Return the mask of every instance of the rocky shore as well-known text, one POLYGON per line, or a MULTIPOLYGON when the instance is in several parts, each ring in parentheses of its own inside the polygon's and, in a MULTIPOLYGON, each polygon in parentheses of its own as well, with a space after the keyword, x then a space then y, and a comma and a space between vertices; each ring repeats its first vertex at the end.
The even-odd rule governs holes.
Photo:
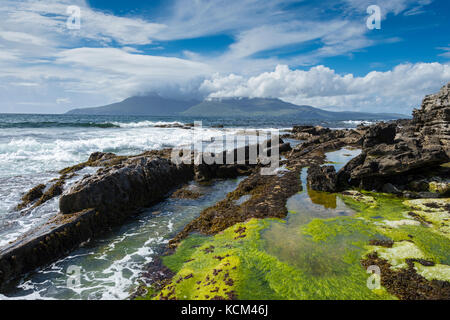
MULTIPOLYGON (((237 158, 238 152, 245 155, 242 164, 195 164, 193 154, 189 164, 171 162, 172 149, 146 152, 136 156, 118 156, 114 154, 97 152, 92 154, 86 162, 61 170, 59 178, 44 185, 34 187, 22 197, 22 202, 17 206, 17 210, 30 210, 59 195, 59 213, 43 225, 25 234, 9 245, 0 249, 0 290, 4 289, 12 282, 27 273, 63 257, 84 243, 100 236, 113 227, 121 225, 132 216, 138 214, 141 209, 149 207, 165 199, 173 193, 175 197, 183 192, 181 187, 189 181, 207 182, 213 179, 227 179, 249 174, 261 165, 257 163, 249 164, 249 147, 221 153, 222 163, 230 156, 237 158), (74 176, 85 167, 99 168, 95 174, 85 176, 69 188, 65 188, 66 181, 74 176)), ((256 149, 267 148, 270 155, 270 141, 266 144, 258 145, 256 149)), ((289 144, 284 144, 284 148, 290 149, 289 144)))
MULTIPOLYGON (((285 154, 282 164, 286 170, 273 177, 263 177, 254 172, 222 201, 202 212, 199 217, 185 227, 169 244, 170 249, 162 259, 149 266, 143 278, 151 279, 149 287, 141 287, 139 293, 146 299, 258 299, 258 293, 248 291, 247 286, 264 292, 260 298, 308 299, 450 299, 450 248, 449 156, 448 134, 450 105, 448 84, 437 94, 426 97, 420 110, 415 110, 413 120, 404 120, 359 127, 355 130, 332 130, 320 127, 295 126, 288 138, 305 141, 285 154), (334 275, 325 283, 318 277, 308 278, 301 269, 294 270, 269 254, 260 238, 262 232, 268 232, 269 220, 262 218, 283 218, 287 216, 287 200, 302 189, 299 179, 301 170, 307 167, 307 187, 312 201, 322 204, 321 198, 339 197, 357 213, 352 217, 325 219, 313 219, 302 228, 308 246, 333 247, 336 236, 352 239, 352 234, 359 235, 359 240, 351 240, 352 246, 358 247, 359 254, 347 264, 348 274, 340 276, 334 275), (350 161, 339 171, 326 163, 325 153, 338 150, 344 147, 361 148, 361 154, 350 161), (381 270, 381 288, 370 291, 365 285, 367 277, 366 269, 375 266, 381 270), (307 282, 316 283, 313 292, 309 288, 307 282), (237 201, 245 196, 245 202, 237 201), (209 236, 204 238, 197 234, 209 236)), ((282 250, 289 245, 287 238, 282 250)))
MULTIPOLYGON (((401 120, 344 130, 331 130, 327 128, 308 126, 295 126, 287 138, 304 141, 293 149, 281 140, 281 166, 274 175, 260 175, 261 164, 249 160, 249 147, 245 148, 245 163, 230 165, 197 165, 192 157, 190 165, 170 161, 172 150, 150 151, 140 155, 127 157, 106 153, 94 153, 87 162, 61 171, 61 177, 47 185, 37 186, 25 195, 18 207, 23 210, 39 205, 60 194, 60 213, 45 225, 0 250, 0 290, 22 275, 62 257, 90 239, 98 237, 112 226, 119 225, 138 211, 170 197, 198 197, 183 186, 192 179, 201 182, 247 176, 225 199, 202 211, 199 216, 179 231, 169 243, 166 254, 147 267, 142 277, 146 285, 140 286, 135 296, 147 299, 221 299, 250 298, 299 299, 450 299, 450 202, 449 195, 450 169, 449 128, 450 112, 449 83, 438 94, 426 96, 420 109, 414 111, 412 120, 401 120), (340 211, 326 219, 317 217, 304 218, 294 236, 299 238, 285 247, 305 246, 294 252, 298 255, 310 253, 294 265, 283 260, 293 259, 291 254, 284 254, 284 245, 276 252, 270 252, 261 238, 274 223, 288 217, 288 201, 303 190, 315 204, 321 204, 329 198, 333 198, 325 208, 335 207, 338 198, 352 214, 340 211), (360 153, 338 171, 327 162, 326 153, 345 148, 361 149, 360 153), (366 288, 367 268, 374 265, 381 269, 381 287, 374 291, 366 288), (67 189, 64 182, 86 166, 99 167, 95 174, 84 177, 67 189), (344 243, 351 243, 351 249, 343 249, 344 243), (335 260, 337 270, 328 270, 335 260), (314 264, 306 267, 305 261, 314 264), (307 182, 303 186, 300 178, 307 182)), ((219 156, 225 159, 231 154, 224 152, 219 156)))

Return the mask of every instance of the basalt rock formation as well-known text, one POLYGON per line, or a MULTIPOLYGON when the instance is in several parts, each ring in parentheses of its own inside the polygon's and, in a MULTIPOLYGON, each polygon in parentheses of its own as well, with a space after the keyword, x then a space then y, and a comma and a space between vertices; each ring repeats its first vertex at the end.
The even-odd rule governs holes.
MULTIPOLYGON (((414 185, 420 180, 433 179, 441 183, 449 178, 448 168, 444 168, 440 165, 450 162, 450 100, 449 96, 450 88, 450 83, 441 89, 439 93, 427 96, 424 100, 420 109, 413 112, 413 118, 410 122, 405 120, 388 123, 380 123, 368 128, 363 138, 362 154, 351 161, 338 173, 339 187, 344 188, 351 186, 372 190, 381 191, 391 186, 385 184, 390 184, 400 191, 407 191, 404 195, 412 195, 409 191, 414 191, 414 185)), ((421 197, 420 194, 415 193, 411 196, 421 197)))
POLYGON ((60 211, 64 214, 69 214, 81 211, 90 208, 94 208, 102 213, 105 212, 113 212, 119 214, 122 212, 134 211, 139 208, 148 206, 161 200, 171 189, 180 184, 191 180, 193 176, 192 170, 189 166, 181 164, 176 165, 166 159, 141 156, 142 157, 132 158, 119 165, 106 169, 100 170, 94 175, 86 177, 76 184, 61 196, 59 203, 60 207, 60 211))

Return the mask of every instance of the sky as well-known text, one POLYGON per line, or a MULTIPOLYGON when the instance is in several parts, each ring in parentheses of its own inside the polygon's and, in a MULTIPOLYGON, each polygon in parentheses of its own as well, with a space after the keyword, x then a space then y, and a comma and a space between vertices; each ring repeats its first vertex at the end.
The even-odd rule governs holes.
POLYGON ((310 105, 333 111, 345 110, 410 114, 413 108, 418 108, 424 96, 433 93, 450 80, 450 1, 446 0, 158 0, 151 1, 133 0, 120 1, 104 0, 0 0, 0 113, 63 113, 73 108, 100 106, 119 101, 131 96, 155 92, 166 97, 208 99, 238 97, 258 97, 277 98, 300 105, 310 105), (367 9, 374 5, 380 9, 380 28, 373 28, 373 12, 367 9))

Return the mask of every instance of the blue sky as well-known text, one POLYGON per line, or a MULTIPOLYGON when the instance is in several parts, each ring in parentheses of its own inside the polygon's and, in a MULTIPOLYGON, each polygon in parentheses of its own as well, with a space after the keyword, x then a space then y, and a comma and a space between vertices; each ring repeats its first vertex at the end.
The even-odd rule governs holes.
POLYGON ((244 96, 249 97, 275 97, 298 104, 307 104, 331 110, 352 110, 409 113, 417 107, 425 94, 433 93, 450 80, 450 2, 446 0, 271 0, 166 0, 145 1, 137 0, 117 1, 95 0, 2 0, 0 11, 0 112, 60 113, 75 107, 103 105, 132 96, 153 92, 175 97, 215 98, 244 96), (382 13, 381 29, 369 30, 366 25, 369 5, 378 5, 382 13), (67 25, 67 6, 78 6, 80 10, 80 29, 69 29, 67 25))

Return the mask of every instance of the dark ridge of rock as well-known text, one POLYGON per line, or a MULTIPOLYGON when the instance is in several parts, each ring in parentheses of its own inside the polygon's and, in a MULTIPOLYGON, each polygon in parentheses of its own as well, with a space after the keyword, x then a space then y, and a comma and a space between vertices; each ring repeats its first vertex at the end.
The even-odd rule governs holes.
POLYGON ((185 238, 192 232, 199 232, 203 234, 210 235, 218 233, 235 224, 253 218, 261 218, 274 217, 283 218, 287 215, 286 202, 288 198, 301 190, 301 184, 299 179, 300 173, 300 168, 297 168, 285 173, 281 176, 263 176, 258 172, 254 173, 240 183, 236 190, 228 194, 226 199, 219 202, 213 206, 202 211, 199 217, 191 222, 173 239, 169 243, 169 247, 175 248, 181 240, 185 238), (245 195, 251 195, 250 199, 242 204, 238 205, 235 200, 239 199, 245 195))
POLYGON ((121 165, 98 171, 97 174, 84 178, 73 186, 60 197, 60 211, 64 214, 68 214, 78 212, 90 208, 94 208, 101 213, 108 212, 127 212, 134 211, 139 208, 147 207, 163 199, 168 192, 173 188, 192 179, 193 177, 193 172, 191 167, 184 164, 176 165, 165 159, 140 156, 142 157, 131 158, 127 160, 121 165))
MULTIPOLYGON (((290 151, 291 150, 290 143, 285 143, 280 137, 278 146, 272 146, 272 140, 269 140, 263 143, 234 149, 233 151, 223 152, 217 155, 213 154, 207 155, 219 159, 214 163, 210 164, 206 161, 198 161, 201 163, 194 165, 195 176, 195 180, 201 182, 209 181, 216 178, 223 179, 236 178, 243 175, 248 175, 254 172, 255 168, 261 168, 261 158, 255 159, 250 156, 253 151, 255 156, 263 154, 271 158, 273 148, 278 147, 279 149, 279 154, 290 151), (226 164, 230 163, 230 159, 235 164, 226 164)), ((191 162, 195 162, 193 158, 191 162)), ((205 157, 206 153, 202 155, 205 157)))
POLYGON ((312 190, 328 192, 335 192, 337 188, 337 175, 334 166, 325 166, 313 165, 308 168, 307 175, 308 173, 307 180, 307 184, 312 190))
MULTIPOLYGON (((174 188, 193 179, 193 170, 191 166, 183 165, 175 165, 168 160, 155 157, 141 156, 130 158, 120 165, 101 169, 94 175, 88 176, 77 183, 60 197, 60 208, 62 213, 55 216, 52 220, 20 238, 10 245, 0 250, 0 290, 4 289, 9 282, 26 273, 62 257, 83 243, 102 234, 114 226, 122 224, 129 216, 135 213, 137 209, 149 206, 161 200, 174 188)), ((49 196, 60 191, 58 183, 64 183, 60 180, 48 191, 49 196)))
MULTIPOLYGON (((412 120, 396 121, 389 123, 380 123, 368 128, 364 137, 362 154, 348 164, 338 172, 338 178, 341 189, 347 186, 359 187, 364 189, 381 191, 388 183, 400 191, 407 190, 406 184, 410 183, 422 170, 437 169, 440 165, 450 162, 450 131, 449 127, 450 107, 449 96, 450 84, 446 84, 438 94, 427 96, 423 101, 421 109, 414 111, 412 120)), ((394 189, 390 185, 390 191, 394 189)))
POLYGON ((97 234, 107 230, 106 223, 107 219, 101 216, 94 210, 86 210, 72 215, 63 217, 57 216, 46 224, 21 237, 10 246, 0 249, 0 290, 4 290, 8 285, 22 275, 64 256, 76 248, 82 243, 87 241, 97 234))
POLYGON ((330 133, 332 129, 322 127, 320 126, 312 126, 304 125, 302 126, 294 126, 292 130, 292 138, 300 140, 307 140, 313 137, 314 137, 330 133))
POLYGON ((309 157, 312 153, 316 152, 323 153, 340 149, 347 146, 356 147, 362 147, 363 137, 365 133, 365 130, 332 130, 317 137, 312 137, 306 141, 298 145, 289 153, 288 152, 288 157, 294 159, 301 159, 305 157, 309 157))

